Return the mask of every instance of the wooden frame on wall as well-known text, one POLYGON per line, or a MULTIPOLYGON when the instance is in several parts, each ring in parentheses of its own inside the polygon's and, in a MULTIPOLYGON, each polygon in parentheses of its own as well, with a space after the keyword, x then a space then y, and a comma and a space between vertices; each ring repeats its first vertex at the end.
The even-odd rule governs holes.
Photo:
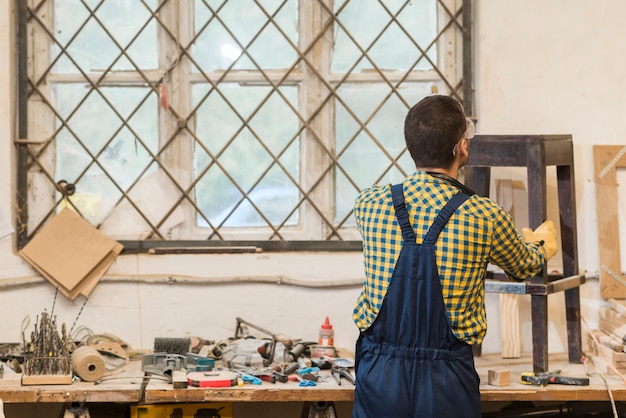
POLYGON ((602 298, 626 298, 626 277, 623 276, 620 255, 617 182, 617 168, 626 168, 626 146, 616 145, 609 146, 595 145, 594 150, 594 177, 596 188, 596 208, 598 228, 598 240, 600 267, 600 289, 602 298))

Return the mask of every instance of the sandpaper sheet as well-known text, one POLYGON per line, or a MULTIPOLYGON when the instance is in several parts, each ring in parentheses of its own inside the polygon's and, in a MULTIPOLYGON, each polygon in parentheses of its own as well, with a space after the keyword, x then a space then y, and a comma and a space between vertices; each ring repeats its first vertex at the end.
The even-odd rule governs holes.
POLYGON ((67 297, 74 300, 80 293, 87 297, 124 247, 121 244, 100 232, 71 209, 63 209, 33 237, 33 239, 18 253, 67 297))

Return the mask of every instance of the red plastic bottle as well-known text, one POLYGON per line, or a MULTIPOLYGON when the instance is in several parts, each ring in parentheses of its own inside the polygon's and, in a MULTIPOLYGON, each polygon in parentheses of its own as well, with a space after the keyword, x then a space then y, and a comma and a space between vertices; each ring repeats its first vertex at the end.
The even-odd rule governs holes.
POLYGON ((332 324, 331 325, 329 319, 330 318, 326 317, 324 322, 321 326, 319 332, 319 346, 334 346, 334 332, 332 324))

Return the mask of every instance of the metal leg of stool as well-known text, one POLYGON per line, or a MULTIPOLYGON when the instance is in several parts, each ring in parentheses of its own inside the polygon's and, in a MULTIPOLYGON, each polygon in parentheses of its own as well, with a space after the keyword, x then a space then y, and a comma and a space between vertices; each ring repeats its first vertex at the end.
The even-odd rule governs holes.
POLYGON ((548 372, 548 327, 547 304, 547 296, 543 295, 531 295, 531 315, 533 347, 533 369, 534 373, 548 372))
POLYGON ((570 363, 582 363, 582 341, 581 328, 580 305, 580 287, 564 290, 565 298, 567 329, 568 345, 568 359, 570 363))
POLYGON ((90 414, 88 410, 83 403, 73 403, 65 409, 63 418, 90 418, 90 414))
MULTIPOLYGON (((308 411, 305 418, 336 418, 334 406, 333 402, 307 402, 304 407, 305 411, 308 406, 308 411)), ((302 416, 305 417, 305 415, 302 416)))
MULTIPOLYGON (((528 145, 526 166, 527 170, 528 206, 529 225, 533 230, 547 219, 547 191, 545 157, 539 143, 533 143, 528 145)), ((548 371, 548 311, 547 307, 548 299, 547 295, 531 295, 531 313, 533 349, 533 372, 538 373, 548 371)), ((538 275, 530 279, 530 283, 544 284, 548 283, 548 273, 546 265, 538 275)))
MULTIPOLYGON (((561 235, 564 278, 578 273, 577 235, 576 216, 576 205, 574 181, 574 171, 573 166, 557 166, 557 175, 561 235)), ((580 290, 578 287, 564 291, 566 313, 568 348, 568 358, 570 363, 580 363, 582 359, 582 336, 580 310, 580 290)))

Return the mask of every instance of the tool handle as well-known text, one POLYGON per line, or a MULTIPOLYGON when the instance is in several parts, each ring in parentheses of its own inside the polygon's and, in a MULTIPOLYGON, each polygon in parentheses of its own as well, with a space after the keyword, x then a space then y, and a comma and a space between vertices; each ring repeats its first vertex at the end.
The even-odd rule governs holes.
POLYGON ((247 374, 246 375, 245 373, 240 376, 243 378, 244 382, 246 381, 251 383, 254 384, 258 385, 262 384, 262 382, 260 378, 247 374))
POLYGON ((549 383, 560 384, 580 386, 589 386, 589 378, 569 377, 557 375, 558 376, 551 376, 549 379, 549 383))
POLYGON ((549 380, 547 375, 537 376, 531 373, 522 373, 520 377, 521 383, 526 384, 530 384, 543 386, 549 383, 549 380))
POLYGON ((273 370, 272 375, 276 378, 274 379, 278 381, 284 383, 288 381, 288 376, 285 374, 278 372, 274 371, 273 370))
POLYGON ((520 377, 522 383, 527 384, 532 384, 537 385, 544 386, 548 384, 559 384, 579 386, 589 386, 589 378, 585 377, 573 377, 563 376, 559 374, 547 374, 535 375, 531 373, 523 373, 520 377))
POLYGON ((301 375, 308 373, 318 372, 321 369, 318 367, 309 367, 305 368, 299 369, 297 373, 301 375))

